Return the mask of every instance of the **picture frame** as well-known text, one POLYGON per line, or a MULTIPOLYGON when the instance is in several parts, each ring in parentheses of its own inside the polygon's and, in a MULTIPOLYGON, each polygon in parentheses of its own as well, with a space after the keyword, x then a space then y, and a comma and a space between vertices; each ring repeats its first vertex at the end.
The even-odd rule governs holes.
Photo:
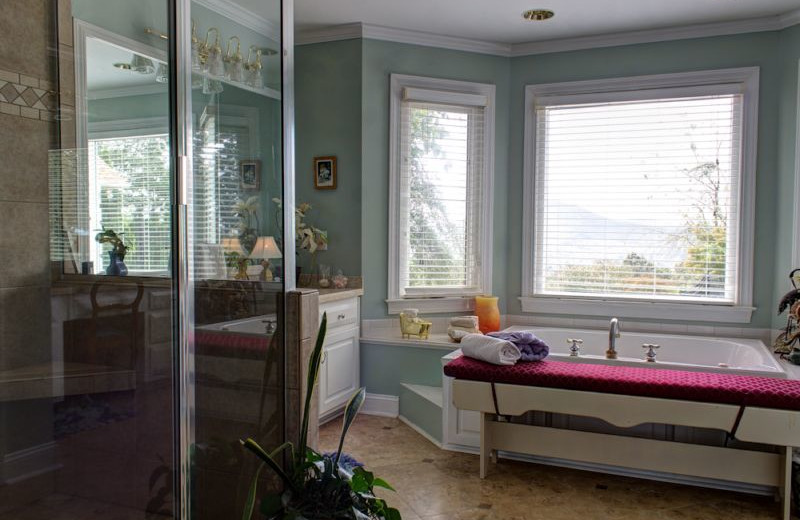
POLYGON ((260 190, 261 170, 261 162, 258 160, 242 160, 240 163, 240 187, 245 190, 254 191, 260 190))
POLYGON ((313 163, 314 187, 318 190, 335 190, 337 187, 337 160, 336 156, 322 156, 320 157, 315 157, 313 163))

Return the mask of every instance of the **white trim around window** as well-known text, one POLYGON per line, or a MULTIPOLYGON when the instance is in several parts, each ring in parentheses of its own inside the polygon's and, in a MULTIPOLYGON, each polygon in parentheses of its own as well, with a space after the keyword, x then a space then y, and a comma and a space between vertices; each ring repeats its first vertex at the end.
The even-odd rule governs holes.
POLYGON ((797 112, 796 116, 797 120, 795 142, 795 157, 794 214, 793 241, 793 245, 792 268, 800 267, 800 199, 797 195, 800 191, 800 60, 798 66, 797 93, 797 112))
POLYGON ((755 207, 755 179, 757 159, 759 88, 759 67, 743 68, 539 85, 527 85, 525 91, 523 242, 521 304, 523 312, 546 314, 569 314, 589 316, 608 316, 730 323, 748 323, 752 316, 754 231, 755 207), (589 297, 536 294, 535 281, 536 207, 536 152, 535 148, 537 124, 535 107, 539 101, 567 95, 572 100, 605 102, 621 99, 660 99, 664 92, 680 90, 681 95, 707 95, 712 85, 727 91, 738 88, 743 93, 742 124, 742 152, 740 185, 736 195, 740 212, 738 238, 739 263, 737 271, 735 300, 731 303, 662 301, 643 298, 623 298, 608 296, 589 297))
POLYGON ((415 308, 425 312, 468 312, 474 308, 474 295, 491 293, 493 244, 493 187, 495 144, 495 85, 434 78, 392 74, 390 97, 390 175, 388 249, 388 290, 387 309, 389 314, 396 314, 407 308, 415 308), (480 204, 477 243, 480 249, 478 267, 479 286, 467 290, 431 288, 427 290, 418 289, 406 291, 401 281, 405 265, 401 265, 404 247, 400 242, 402 235, 400 228, 403 219, 400 213, 404 205, 400 199, 402 195, 401 160, 401 110, 404 101, 449 105, 461 107, 482 107, 483 122, 481 128, 483 139, 481 144, 482 168, 480 172, 480 204))

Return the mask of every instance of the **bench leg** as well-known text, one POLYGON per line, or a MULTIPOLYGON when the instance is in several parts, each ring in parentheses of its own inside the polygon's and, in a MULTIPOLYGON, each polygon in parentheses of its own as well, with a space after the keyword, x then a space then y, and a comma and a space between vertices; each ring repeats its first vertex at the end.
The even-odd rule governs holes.
POLYGON ((781 501, 781 516, 782 520, 791 520, 791 501, 792 479, 792 459, 793 447, 784 447, 783 452, 781 471, 781 486, 779 490, 781 501))
POLYGON ((494 457, 496 461, 496 452, 492 448, 492 414, 481 412, 480 437, 480 478, 484 479, 487 475, 490 459, 494 457))

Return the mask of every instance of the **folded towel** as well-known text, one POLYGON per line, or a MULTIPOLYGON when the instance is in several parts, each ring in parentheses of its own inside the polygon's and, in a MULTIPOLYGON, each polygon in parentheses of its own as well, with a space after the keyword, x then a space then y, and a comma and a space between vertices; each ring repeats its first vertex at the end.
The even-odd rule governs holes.
POLYGON ((476 359, 498 365, 513 365, 519 360, 521 355, 519 350, 513 343, 503 340, 479 334, 468 334, 461 339, 461 348, 464 355, 476 359))
POLYGON ((462 338, 469 334, 480 334, 479 330, 471 328, 457 327, 452 325, 448 327, 447 332, 448 336, 455 342, 460 342, 462 338))
POLYGON ((486 335, 510 342, 519 348, 521 361, 540 361, 549 355, 549 346, 542 340, 529 331, 501 332, 491 332, 486 335))
POLYGON ((470 329, 478 329, 479 323, 477 316, 458 316, 450 319, 449 324, 450 326, 463 328, 470 329))

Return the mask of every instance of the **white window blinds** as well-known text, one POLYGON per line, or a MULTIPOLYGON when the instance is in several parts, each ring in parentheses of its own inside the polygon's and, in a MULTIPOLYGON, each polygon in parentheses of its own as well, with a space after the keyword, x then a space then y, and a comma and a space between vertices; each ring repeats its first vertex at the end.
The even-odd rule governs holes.
POLYGON ((131 272, 146 273, 168 273, 171 244, 171 212, 169 147, 168 136, 164 134, 155 135, 105 139, 90 139, 88 145, 90 249, 95 271, 100 273, 108 264, 108 248, 101 246, 94 241, 94 236, 102 227, 124 234, 125 242, 131 246, 124 261, 131 272))
POLYGON ((536 106, 535 159, 534 290, 536 294, 602 296, 656 300, 682 300, 732 303, 736 301, 740 209, 739 194, 742 148, 742 93, 591 103, 545 98, 536 106))
POLYGON ((401 295, 409 296, 420 295, 473 294, 481 291, 481 224, 484 171, 484 112, 485 96, 470 96, 463 105, 428 102, 430 90, 407 89, 400 107, 399 224, 399 280, 401 295))

